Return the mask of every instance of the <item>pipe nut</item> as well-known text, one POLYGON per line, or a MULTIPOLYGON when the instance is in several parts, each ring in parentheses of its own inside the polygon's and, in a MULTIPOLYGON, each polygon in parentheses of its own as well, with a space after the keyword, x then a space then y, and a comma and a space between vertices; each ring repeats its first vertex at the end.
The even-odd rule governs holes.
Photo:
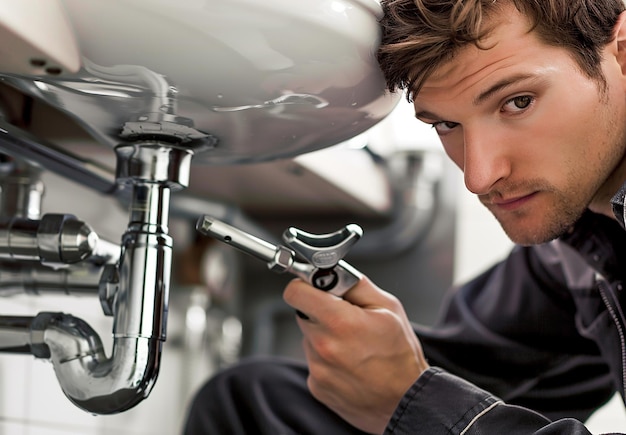
POLYGON ((117 181, 126 181, 164 184, 173 189, 178 190, 187 187, 189 179, 191 160, 193 156, 193 149, 165 143, 153 142, 141 142, 130 144, 121 145, 115 148, 117 156, 117 181))
POLYGON ((70 264, 79 262, 91 255, 98 241, 98 237, 88 224, 78 220, 73 215, 67 214, 46 214, 42 218, 39 224, 37 232, 37 244, 40 257, 43 263, 50 264, 70 264))
POLYGON ((293 251, 281 245, 278 245, 274 257, 268 264, 268 269, 274 272, 281 273, 289 270, 294 262, 293 258, 294 256, 293 251))
POLYGON ((114 304, 115 296, 119 289, 119 271, 117 266, 112 264, 106 264, 103 269, 99 284, 99 297, 104 314, 108 316, 114 316, 114 304))

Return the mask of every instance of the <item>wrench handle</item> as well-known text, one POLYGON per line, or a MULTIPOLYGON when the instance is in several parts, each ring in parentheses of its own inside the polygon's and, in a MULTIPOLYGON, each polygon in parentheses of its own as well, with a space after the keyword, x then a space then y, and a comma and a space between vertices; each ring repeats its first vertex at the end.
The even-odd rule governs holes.
POLYGON ((196 230, 203 234, 214 238, 232 246, 261 260, 268 263, 274 260, 277 250, 277 246, 218 220, 205 215, 200 218, 196 225, 196 230))

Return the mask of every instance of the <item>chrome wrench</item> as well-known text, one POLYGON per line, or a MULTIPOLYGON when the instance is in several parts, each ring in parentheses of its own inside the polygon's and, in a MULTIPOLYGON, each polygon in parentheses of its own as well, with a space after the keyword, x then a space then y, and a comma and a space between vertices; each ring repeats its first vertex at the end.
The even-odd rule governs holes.
POLYGON ((350 224, 335 232, 317 235, 308 233, 293 227, 288 228, 283 234, 284 245, 275 245, 220 221, 208 215, 204 215, 197 220, 196 229, 200 233, 214 238, 232 246, 265 262, 270 270, 278 273, 289 272, 319 289, 341 297, 360 280, 363 275, 356 269, 343 260, 352 245, 358 241, 362 235, 362 228, 355 224, 350 224))

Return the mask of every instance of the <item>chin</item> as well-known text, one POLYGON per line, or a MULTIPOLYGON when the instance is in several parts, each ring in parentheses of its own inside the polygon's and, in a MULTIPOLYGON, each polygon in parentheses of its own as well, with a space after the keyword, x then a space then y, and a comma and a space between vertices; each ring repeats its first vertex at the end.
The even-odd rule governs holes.
POLYGON ((558 222, 552 222, 548 224, 532 226, 508 225, 502 224, 502 227, 510 240, 516 244, 526 246, 537 245, 547 243, 565 234, 572 223, 558 222))

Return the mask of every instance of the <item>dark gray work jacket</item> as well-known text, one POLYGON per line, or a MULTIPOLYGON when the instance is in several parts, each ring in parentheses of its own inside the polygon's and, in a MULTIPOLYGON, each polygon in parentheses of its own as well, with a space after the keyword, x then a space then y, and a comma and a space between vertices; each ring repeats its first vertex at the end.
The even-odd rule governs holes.
MULTIPOLYGON (((439 322, 432 328, 415 328, 432 367, 419 378, 402 399, 387 427, 385 434, 437 435, 442 434, 523 435, 532 434, 590 434, 582 422, 618 391, 624 399, 626 371, 626 289, 622 291, 626 275, 626 231, 616 221, 587 211, 568 235, 547 244, 529 247, 516 247, 506 259, 474 280, 452 292, 446 300, 439 322)), ((620 205, 616 204, 616 213, 623 223, 623 187, 620 205)))

